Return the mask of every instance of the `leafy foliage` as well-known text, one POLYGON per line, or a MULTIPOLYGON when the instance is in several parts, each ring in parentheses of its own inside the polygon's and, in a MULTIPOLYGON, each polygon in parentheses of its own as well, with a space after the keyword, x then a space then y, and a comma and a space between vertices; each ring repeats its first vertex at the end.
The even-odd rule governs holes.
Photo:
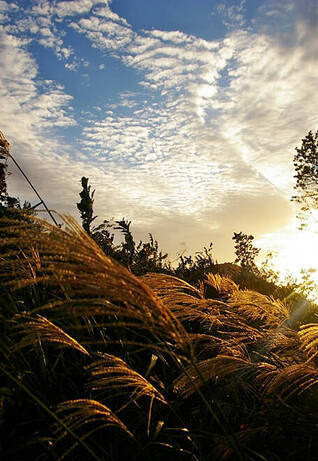
POLYGON ((243 269, 254 273, 257 269, 255 262, 255 258, 256 258, 260 251, 260 250, 254 247, 252 241, 253 243, 254 238, 252 235, 248 235, 241 232, 237 233, 234 232, 233 240, 235 241, 235 250, 236 258, 235 263, 239 263, 243 269))
POLYGON ((81 182, 83 190, 80 192, 81 202, 77 203, 77 207, 81 214, 82 224, 85 231, 89 234, 91 233, 91 223, 97 218, 93 216, 93 211, 94 195, 95 191, 91 192, 91 187, 88 183, 88 177, 82 177, 81 182))
POLYGON ((202 251, 196 253, 194 257, 190 256, 180 255, 178 267, 177 265, 175 272, 177 276, 186 280, 190 283, 197 283, 204 278, 205 275, 212 272, 215 272, 217 265, 213 258, 212 252, 213 248, 213 244, 211 241, 208 247, 204 247, 202 251))
POLYGON ((294 188, 298 194, 292 197, 292 200, 300 204, 301 208, 298 216, 301 221, 301 228, 307 227, 308 215, 312 209, 317 209, 318 205, 318 130, 314 135, 312 131, 308 131, 310 132, 303 138, 301 148, 295 148, 297 153, 294 157, 294 161, 296 184, 294 188))
MULTIPOLYGON (((16 198, 9 195, 7 189, 7 161, 10 154, 9 151, 9 144, 4 136, 0 130, 0 218, 15 210, 16 209, 20 209, 21 207, 19 199, 16 198)), ((25 202, 24 208, 30 208, 29 204, 25 202)))

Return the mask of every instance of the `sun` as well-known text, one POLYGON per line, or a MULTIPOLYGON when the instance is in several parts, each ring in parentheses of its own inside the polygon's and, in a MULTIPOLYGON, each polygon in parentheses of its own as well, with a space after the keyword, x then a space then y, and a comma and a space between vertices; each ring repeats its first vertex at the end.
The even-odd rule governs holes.
MULTIPOLYGON (((317 285, 318 291, 318 234, 317 225, 311 225, 305 230, 298 230, 296 227, 283 230, 274 234, 267 235, 266 242, 266 247, 274 250, 274 256, 272 262, 273 269, 279 272, 279 279, 283 282, 287 276, 292 276, 297 282, 301 282, 302 278, 302 271, 312 269, 311 278, 317 285)), ((266 241, 262 239, 264 243, 266 241)))
POLYGON ((296 276, 300 275, 302 269, 318 269, 318 234, 307 231, 301 231, 298 235, 291 236, 282 245, 282 247, 275 259, 275 263, 281 271, 288 272, 296 276))
POLYGON ((309 229, 307 230, 297 231, 288 235, 284 235, 281 242, 280 247, 277 248, 277 253, 273 260, 273 264, 280 274, 280 278, 283 279, 287 276, 290 275, 298 281, 301 281, 303 269, 304 270, 314 269, 310 277, 318 284, 318 233, 309 229))

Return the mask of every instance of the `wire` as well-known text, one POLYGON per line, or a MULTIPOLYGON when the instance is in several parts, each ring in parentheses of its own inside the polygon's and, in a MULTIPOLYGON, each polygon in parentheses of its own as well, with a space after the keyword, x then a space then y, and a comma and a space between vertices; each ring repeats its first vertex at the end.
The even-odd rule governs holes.
POLYGON ((46 211, 49 215, 56 226, 59 226, 56 220, 51 212, 40 195, 31 182, 20 166, 14 158, 10 152, 9 155, 9 156, 17 167, 32 189, 39 199, 40 201, 43 205, 46 211))

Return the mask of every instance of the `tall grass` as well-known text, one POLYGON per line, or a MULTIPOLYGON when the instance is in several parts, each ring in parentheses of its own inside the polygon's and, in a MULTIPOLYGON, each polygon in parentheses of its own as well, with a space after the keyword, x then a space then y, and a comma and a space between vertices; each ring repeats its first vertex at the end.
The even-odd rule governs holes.
POLYGON ((0 418, 2 422, 1 459, 38 459, 189 460, 240 459, 244 460, 315 459, 318 444, 316 421, 318 414, 318 323, 302 324, 289 321, 294 312, 287 303, 250 290, 242 290, 229 278, 210 274, 196 287, 178 278, 163 274, 149 274, 139 278, 107 256, 73 219, 65 216, 63 230, 32 216, 2 222, 2 254, 0 268, 2 279, 1 310, 0 418))

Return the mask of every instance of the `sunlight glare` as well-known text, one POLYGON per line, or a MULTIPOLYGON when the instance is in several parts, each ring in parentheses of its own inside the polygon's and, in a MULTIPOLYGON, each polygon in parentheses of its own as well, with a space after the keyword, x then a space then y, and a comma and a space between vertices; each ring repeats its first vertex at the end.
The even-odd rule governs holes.
POLYGON ((318 284, 318 260, 317 256, 318 244, 318 233, 309 228, 306 230, 300 231, 296 231, 289 235, 282 236, 282 240, 278 249, 277 254, 272 261, 274 265, 280 273, 282 278, 290 274, 298 280, 301 280, 301 270, 313 269, 316 271, 312 273, 312 279, 318 284))

